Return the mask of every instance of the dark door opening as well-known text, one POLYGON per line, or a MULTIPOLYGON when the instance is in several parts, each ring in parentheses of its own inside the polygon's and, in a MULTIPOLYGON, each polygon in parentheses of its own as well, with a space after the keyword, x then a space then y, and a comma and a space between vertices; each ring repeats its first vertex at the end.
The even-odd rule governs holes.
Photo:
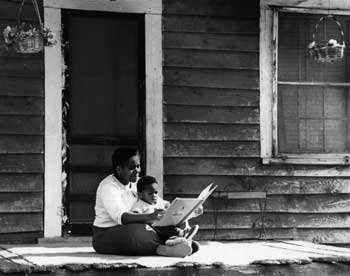
POLYGON ((94 217, 94 209, 95 193, 100 180, 111 172, 111 156, 114 149, 120 146, 139 147, 144 161, 144 125, 145 95, 144 83, 145 77, 144 66, 144 17, 139 15, 77 11, 63 11, 63 37, 65 45, 66 83, 63 100, 69 106, 67 116, 64 121, 67 134, 68 150, 68 157, 64 167, 68 175, 68 182, 64 197, 66 213, 68 217, 68 222, 64 227, 63 232, 73 235, 91 234, 91 227, 94 217))

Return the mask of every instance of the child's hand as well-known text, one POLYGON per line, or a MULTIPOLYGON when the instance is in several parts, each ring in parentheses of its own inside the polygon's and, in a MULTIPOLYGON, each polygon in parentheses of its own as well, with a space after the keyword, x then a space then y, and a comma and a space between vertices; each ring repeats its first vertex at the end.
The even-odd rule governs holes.
POLYGON ((194 217, 196 217, 203 214, 203 207, 201 204, 199 207, 194 210, 194 217))
POLYGON ((165 210, 161 209, 155 209, 154 212, 149 214, 149 221, 155 221, 159 220, 164 216, 165 212, 165 210))
POLYGON ((165 210, 166 209, 170 206, 170 202, 166 202, 164 205, 165 210))

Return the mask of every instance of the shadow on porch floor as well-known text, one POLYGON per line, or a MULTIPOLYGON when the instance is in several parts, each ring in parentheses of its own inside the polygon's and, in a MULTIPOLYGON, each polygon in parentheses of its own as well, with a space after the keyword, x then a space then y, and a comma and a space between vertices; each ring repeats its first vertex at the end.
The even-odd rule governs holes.
POLYGON ((84 272, 86 276, 90 274, 97 275, 103 271, 104 276, 108 270, 115 273, 115 269, 119 269, 118 274, 122 275, 153 275, 156 270, 158 275, 182 275, 181 271, 189 275, 200 275, 204 272, 208 272, 208 275, 245 275, 316 275, 319 269, 322 275, 350 275, 350 249, 316 244, 302 241, 251 241, 229 242, 201 242, 201 248, 199 252, 185 258, 176 258, 156 256, 129 256, 103 255, 95 253, 88 240, 73 240, 63 243, 45 243, 34 245, 1 245, 0 258, 0 272, 4 274, 11 273, 48 273, 61 275, 65 270, 65 274, 72 272, 84 272), (182 268, 177 272, 170 268, 182 268), (303 274, 289 274, 290 269, 295 273, 303 274), (277 269, 282 274, 276 274, 277 269), (272 271, 273 266, 276 271, 272 271))

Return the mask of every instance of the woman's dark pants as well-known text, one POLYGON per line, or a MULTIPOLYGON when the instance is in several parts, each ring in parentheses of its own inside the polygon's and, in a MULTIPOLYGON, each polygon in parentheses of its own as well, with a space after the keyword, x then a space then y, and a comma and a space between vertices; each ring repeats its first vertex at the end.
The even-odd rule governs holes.
POLYGON ((96 252, 104 254, 129 255, 156 255, 156 250, 158 246, 162 242, 159 236, 153 228, 145 224, 127 224, 125 225, 119 225, 107 228, 93 227, 92 245, 96 252))

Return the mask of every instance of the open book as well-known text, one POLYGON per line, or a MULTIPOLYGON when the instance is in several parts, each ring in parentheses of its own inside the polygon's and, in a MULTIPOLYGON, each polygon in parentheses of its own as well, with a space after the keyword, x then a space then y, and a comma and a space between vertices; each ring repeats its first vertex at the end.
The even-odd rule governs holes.
POLYGON ((153 226, 168 226, 173 225, 175 226, 181 223, 190 217, 196 208, 198 208, 212 193, 218 186, 213 186, 213 182, 201 192, 197 198, 175 198, 167 209, 164 216, 160 220, 153 223, 153 226))

